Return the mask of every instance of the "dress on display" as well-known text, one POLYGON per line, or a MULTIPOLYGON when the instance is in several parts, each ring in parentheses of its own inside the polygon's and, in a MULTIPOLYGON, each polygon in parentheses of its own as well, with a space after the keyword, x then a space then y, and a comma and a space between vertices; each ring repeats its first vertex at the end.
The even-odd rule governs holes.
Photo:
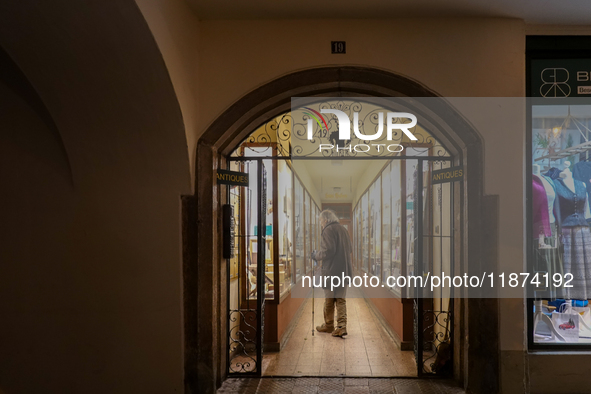
POLYGON ((573 178, 580 181, 584 183, 586 187, 589 196, 591 193, 591 181, 590 183, 591 175, 591 162, 586 161, 582 161, 575 164, 573 171, 573 178))
POLYGON ((549 216, 547 192, 540 177, 533 175, 532 180, 533 214, 533 221, 534 237, 536 238, 541 234, 546 237, 550 237, 551 235, 549 216))
MULTIPOLYGON (((548 282, 549 288, 543 290, 541 296, 554 299, 563 297, 564 295, 562 288, 554 286, 554 282, 551 279, 556 272, 562 275, 563 268, 562 257, 558 245, 556 224, 550 222, 548 193, 541 178, 533 174, 532 181, 532 191, 533 225, 535 242, 534 243, 534 272, 544 273, 548 273, 548 282), (540 235, 544 237, 543 242, 539 242, 540 235)), ((544 181, 554 189, 552 180, 545 177, 544 181)), ((552 200, 554 200, 555 191, 551 189, 552 200)))
POLYGON ((557 178, 554 182, 560 213, 559 217, 561 226, 562 239, 564 247, 563 268, 565 274, 569 273, 573 274, 573 280, 568 283, 573 287, 564 287, 565 299, 588 299, 591 294, 591 233, 585 215, 587 192, 585 185, 580 181, 574 180, 575 193, 568 187, 561 178, 557 178))

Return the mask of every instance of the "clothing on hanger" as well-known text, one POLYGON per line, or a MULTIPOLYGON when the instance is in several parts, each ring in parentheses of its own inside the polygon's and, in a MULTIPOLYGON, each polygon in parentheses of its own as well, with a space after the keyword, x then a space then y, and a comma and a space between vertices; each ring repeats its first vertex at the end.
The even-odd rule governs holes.
POLYGON ((549 216, 547 192, 541 179, 537 176, 533 174, 532 179, 532 187, 533 231, 534 231, 533 235, 536 239, 541 233, 546 237, 550 237, 551 235, 549 216))
POLYGON ((576 163, 573 170, 573 178, 582 182, 585 184, 588 195, 591 195, 591 181, 590 183, 591 175, 591 162, 585 161, 581 161, 576 163))

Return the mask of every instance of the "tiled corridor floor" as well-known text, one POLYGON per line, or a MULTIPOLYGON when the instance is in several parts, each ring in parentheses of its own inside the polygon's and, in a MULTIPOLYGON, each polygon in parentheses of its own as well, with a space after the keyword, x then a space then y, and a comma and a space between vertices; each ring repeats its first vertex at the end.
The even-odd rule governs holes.
POLYGON ((227 379, 217 393, 259 394, 292 393, 330 393, 334 394, 341 393, 354 393, 383 394, 387 393, 408 394, 461 394, 465 392, 453 382, 442 380, 435 380, 371 378, 305 378, 263 378, 227 379))
MULTIPOLYGON (((394 343, 392 339, 372 312, 364 299, 350 297, 347 301, 347 313, 348 319, 347 328, 348 334, 345 338, 333 337, 329 334, 316 332, 312 337, 312 300, 307 300, 303 310, 284 347, 279 353, 265 353, 263 361, 263 376, 336 376, 359 377, 409 377, 416 376, 416 365, 413 351, 401 351, 394 343)), ((323 323, 323 299, 317 298, 315 302, 315 326, 323 323)))

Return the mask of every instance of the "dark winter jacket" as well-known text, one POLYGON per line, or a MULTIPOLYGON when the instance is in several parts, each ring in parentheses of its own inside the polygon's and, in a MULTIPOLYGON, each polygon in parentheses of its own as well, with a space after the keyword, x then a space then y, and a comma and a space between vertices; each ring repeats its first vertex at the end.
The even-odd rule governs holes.
POLYGON ((326 225, 322 232, 321 249, 316 254, 316 260, 322 260, 322 276, 335 276, 342 277, 343 273, 347 276, 352 276, 352 246, 348 231, 340 223, 334 222, 326 225))

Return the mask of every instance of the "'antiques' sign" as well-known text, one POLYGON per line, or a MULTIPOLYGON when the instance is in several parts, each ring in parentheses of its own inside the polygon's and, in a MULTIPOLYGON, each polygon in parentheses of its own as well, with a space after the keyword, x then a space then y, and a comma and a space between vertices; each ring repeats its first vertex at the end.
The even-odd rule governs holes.
POLYGON ((237 186, 249 186, 249 174, 247 173, 238 172, 225 170, 217 170, 217 184, 223 184, 237 186))
POLYGON ((463 167, 454 167, 441 170, 437 170, 432 172, 432 184, 436 184, 443 183, 458 181, 463 178, 463 167))

